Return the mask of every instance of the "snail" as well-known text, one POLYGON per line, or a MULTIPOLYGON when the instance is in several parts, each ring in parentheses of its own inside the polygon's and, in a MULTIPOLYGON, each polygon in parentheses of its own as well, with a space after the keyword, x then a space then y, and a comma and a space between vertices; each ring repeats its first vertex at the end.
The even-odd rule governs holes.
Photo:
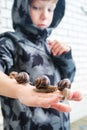
MULTIPOLYGON (((63 96, 63 99, 67 99, 70 92, 71 84, 71 83, 69 79, 66 79, 60 80, 56 86, 52 85, 50 85, 50 79, 45 75, 43 75, 35 79, 34 86, 35 84, 36 88, 34 90, 38 92, 42 92, 47 93, 53 92, 57 90, 59 90, 63 96)), ((31 85, 30 80, 29 76, 27 72, 22 72, 18 73, 14 71, 13 70, 10 74, 10 78, 15 78, 18 83, 21 84, 30 83, 31 85)))
POLYGON ((35 80, 35 84, 36 88, 35 90, 39 92, 43 92, 47 93, 56 91, 57 89, 57 87, 52 85, 50 85, 50 81, 48 77, 46 75, 42 75, 44 76, 39 77, 35 80))
POLYGON ((36 88, 35 90, 39 92, 43 92, 47 93, 57 91, 55 90, 59 90, 63 96, 63 99, 67 99, 69 95, 71 86, 71 83, 69 79, 64 79, 59 81, 57 85, 58 86, 50 85, 50 81, 48 77, 44 75, 40 77, 39 77, 35 80, 35 84, 36 88))
POLYGON ((69 95, 71 86, 71 83, 69 79, 62 79, 64 80, 60 80, 58 83, 58 90, 60 90, 63 96, 63 99, 67 99, 69 95))
POLYGON ((9 76, 11 79, 15 79, 16 75, 17 77, 18 72, 14 71, 12 71, 9 75, 9 76))
POLYGON ((20 84, 22 84, 29 83, 30 79, 29 80, 29 76, 27 72, 18 72, 20 73, 13 71, 10 73, 10 78, 12 78, 16 79, 16 81, 20 84))

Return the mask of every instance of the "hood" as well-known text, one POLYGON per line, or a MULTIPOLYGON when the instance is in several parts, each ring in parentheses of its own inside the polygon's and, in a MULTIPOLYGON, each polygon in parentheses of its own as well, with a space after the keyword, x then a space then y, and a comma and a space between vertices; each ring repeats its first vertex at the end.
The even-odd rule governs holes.
MULTIPOLYGON (((20 29, 27 33, 31 31, 30 30, 34 32, 35 33, 37 33, 37 30, 42 30, 33 25, 29 14, 29 8, 30 0, 14 0, 12 11, 12 17, 13 27, 16 31, 16 29, 20 29)), ((47 29, 52 31, 53 29, 53 28, 57 27, 60 22, 62 19, 64 15, 65 9, 65 0, 58 0, 56 8, 54 13, 53 20, 49 28, 47 29)))

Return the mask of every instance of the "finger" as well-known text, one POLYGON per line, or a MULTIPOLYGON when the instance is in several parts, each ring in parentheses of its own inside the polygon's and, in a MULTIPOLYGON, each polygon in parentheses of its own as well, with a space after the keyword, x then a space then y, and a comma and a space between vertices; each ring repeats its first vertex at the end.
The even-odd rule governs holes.
POLYGON ((60 47, 61 48, 56 48, 54 51, 55 56, 56 55, 60 55, 59 56, 63 54, 64 53, 64 49, 60 47))
POLYGON ((48 98, 44 99, 40 97, 38 99, 37 106, 44 107, 42 108, 47 108, 51 106, 51 105, 60 101, 61 100, 61 96, 55 96, 48 98))
POLYGON ((57 55, 60 49, 60 44, 57 44, 59 43, 55 41, 51 42, 53 41, 49 42, 49 45, 51 50, 53 54, 53 55, 57 55))
POLYGON ((73 93, 72 91, 72 96, 68 99, 76 101, 81 101, 83 97, 82 93, 78 91, 74 91, 73 93))
POLYGON ((57 55, 61 55, 70 51, 70 48, 67 46, 63 45, 59 46, 61 45, 58 45, 58 42, 56 46, 55 44, 55 48, 54 46, 53 50, 56 54, 57 55))
POLYGON ((64 47, 59 44, 55 42, 56 43, 51 44, 51 50, 54 55, 62 55, 65 51, 64 47))
POLYGON ((48 43, 51 49, 52 49, 53 45, 53 42, 52 41, 48 41, 48 43))
POLYGON ((53 49, 57 43, 57 46, 59 46, 58 41, 54 40, 55 41, 49 41, 49 45, 51 49, 53 49))
POLYGON ((60 102, 56 103, 50 106, 53 108, 59 110, 57 111, 66 112, 70 112, 71 110, 71 109, 70 105, 64 104, 60 102))

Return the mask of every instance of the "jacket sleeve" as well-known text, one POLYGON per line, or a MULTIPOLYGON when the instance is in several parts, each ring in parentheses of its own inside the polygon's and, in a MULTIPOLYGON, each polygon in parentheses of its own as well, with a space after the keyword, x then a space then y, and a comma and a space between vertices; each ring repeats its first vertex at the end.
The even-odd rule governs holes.
POLYGON ((13 61, 14 63, 13 57, 15 57, 14 50, 14 48, 11 40, 7 38, 3 37, 5 38, 0 38, 0 71, 2 71, 8 74, 9 72, 9 71, 13 65, 14 64, 13 61))
POLYGON ((53 56, 53 60, 55 65, 57 66, 59 70, 61 75, 61 79, 68 78, 69 78, 71 82, 74 80, 74 79, 76 68, 74 61, 72 57, 71 50, 67 53, 66 54, 62 54, 61 56, 53 56))

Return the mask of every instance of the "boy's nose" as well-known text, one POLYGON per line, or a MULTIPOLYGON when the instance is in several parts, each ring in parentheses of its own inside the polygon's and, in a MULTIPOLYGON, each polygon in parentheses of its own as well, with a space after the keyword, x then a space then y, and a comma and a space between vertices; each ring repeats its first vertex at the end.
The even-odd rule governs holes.
POLYGON ((41 14, 41 19, 43 20, 47 19, 48 15, 48 14, 47 10, 43 10, 41 14))

